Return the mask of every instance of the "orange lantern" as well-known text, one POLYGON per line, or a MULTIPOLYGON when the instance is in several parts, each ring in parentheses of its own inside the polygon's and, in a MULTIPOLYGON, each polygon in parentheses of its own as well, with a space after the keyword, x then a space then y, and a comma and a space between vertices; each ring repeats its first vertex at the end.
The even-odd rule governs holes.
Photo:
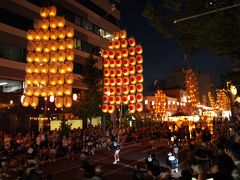
POLYGON ((122 84, 122 79, 123 78, 120 77, 116 78, 116 84, 119 86, 123 85, 122 84))
POLYGON ((39 101, 38 97, 34 96, 32 97, 31 106, 35 108, 36 107, 37 107, 39 101))
POLYGON ((40 52, 36 52, 35 55, 35 59, 33 60, 37 63, 41 63, 40 62, 43 57, 43 56, 40 52))
POLYGON ((143 102, 143 94, 141 93, 137 93, 136 96, 137 102, 140 102, 138 103, 143 102))
POLYGON ((109 96, 105 95, 103 97, 103 103, 106 104, 108 103, 108 97, 109 96))
POLYGON ((40 25, 43 30, 47 30, 49 27, 49 23, 50 25, 49 20, 45 19, 43 19, 39 21, 40 25))
POLYGON ((129 102, 133 104, 134 103, 136 102, 136 98, 135 95, 129 95, 129 102))
POLYGON ((57 28, 58 24, 58 22, 57 18, 53 18, 55 17, 51 18, 50 19, 50 27, 54 29, 57 28))
POLYGON ((110 79, 108 78, 104 78, 104 86, 109 86, 110 82, 110 79))
POLYGON ((66 56, 65 51, 58 51, 58 58, 59 56, 58 60, 61 62, 64 62, 66 58, 66 56))
POLYGON ((135 85, 130 85, 129 88, 129 90, 131 94, 135 94, 136 90, 136 89, 135 85))
POLYGON ((115 40, 118 40, 120 35, 119 32, 114 32, 114 35, 113 36, 115 40))
POLYGON ((110 59, 109 64, 110 67, 113 68, 116 66, 116 63, 114 59, 110 59))
POLYGON ((108 100, 110 104, 115 104, 115 96, 109 96, 108 100))
POLYGON ((49 42, 47 41, 43 41, 42 43, 43 47, 43 51, 46 53, 49 53, 51 49, 51 46, 49 42))
POLYGON ((48 88, 48 96, 54 96, 56 92, 56 86, 52 85, 49 85, 48 88))
POLYGON ((40 9, 40 15, 43 19, 44 18, 48 17, 49 13, 49 9, 47 7, 43 7, 41 8, 40 9))
POLYGON ((40 82, 40 75, 38 74, 33 74, 32 79, 32 83, 35 84, 39 84, 40 82))
POLYGON ((51 17, 55 17, 57 12, 57 10, 55 6, 50 6, 49 8, 48 6, 49 12, 49 16, 51 17))
POLYGON ((65 40, 62 39, 58 41, 58 49, 61 50, 65 50, 65 46, 66 46, 65 40))
POLYGON ((110 84, 111 86, 115 86, 116 84, 116 78, 110 78, 110 84))
POLYGON ((70 96, 65 96, 64 99, 64 106, 67 108, 72 106, 72 97, 70 96))
POLYGON ((114 45, 113 41, 109 41, 108 44, 108 48, 110 49, 114 49, 114 45))
POLYGON ((130 47, 128 50, 129 54, 132 56, 136 55, 135 54, 135 48, 134 47, 130 47))
POLYGON ((63 96, 63 86, 61 85, 56 85, 56 95, 59 96, 63 96))
POLYGON ((116 75, 117 77, 121 77, 122 75, 122 69, 118 68, 120 69, 116 69, 116 75))
POLYGON ((132 75, 131 77, 130 75, 130 83, 132 84, 136 84, 137 83, 137 79, 136 76, 132 75))
POLYGON ((25 71, 26 69, 26 73, 30 73, 30 74, 34 72, 35 67, 33 63, 27 63, 26 67, 25 71))
POLYGON ((38 20, 34 20, 34 29, 40 29, 41 28, 40 24, 38 20))
POLYGON ((126 49, 122 49, 122 57, 124 58, 128 57, 128 50, 126 49))
POLYGON ((127 86, 123 86, 122 90, 124 95, 128 95, 129 93, 129 87, 127 86))
POLYGON ((62 85, 64 84, 64 75, 62 74, 57 74, 57 84, 62 85))
POLYGON ((65 18, 63 17, 59 17, 61 16, 57 17, 57 24, 59 28, 63 28, 65 25, 65 18))
POLYGON ((104 87, 103 90, 104 95, 109 95, 109 87, 104 87))
POLYGON ((35 43, 31 41, 29 42, 28 42, 27 46, 27 50, 30 51, 30 52, 35 50, 35 43))
POLYGON ((105 69, 104 71, 104 75, 105 77, 109 77, 110 71, 110 69, 105 69))
POLYGON ((121 96, 116 96, 115 99, 115 103, 117 104, 121 104, 121 96))
POLYGON ((68 38, 72 38, 74 35, 74 28, 72 27, 66 27, 66 35, 68 38))
POLYGON ((41 87, 41 91, 40 95, 43 97, 49 96, 48 95, 48 87, 47 86, 43 86, 41 87))
POLYGON ((58 53, 59 52, 51 51, 50 54, 50 61, 53 62, 57 62, 59 58, 58 53))
POLYGON ((123 77, 123 85, 129 85, 129 77, 123 77))
POLYGON ((27 55, 27 59, 26 57, 28 63, 32 63, 33 62, 35 58, 35 54, 31 52, 30 51, 27 55))
POLYGON ((66 64, 66 71, 69 73, 73 71, 73 63, 68 61, 64 64, 66 64))
POLYGON ((51 29, 50 36, 51 40, 56 40, 58 36, 59 33, 57 29, 51 29))
POLYGON ((56 85, 57 83, 57 75, 55 74, 50 74, 49 77, 49 84, 52 85, 56 85))
POLYGON ((122 54, 121 50, 117 50, 115 53, 115 55, 117 59, 121 59, 122 58, 122 54))
POLYGON ((122 95, 122 87, 116 87, 115 90, 116 95, 122 95))
POLYGON ((63 98, 64 97, 59 96, 55 97, 55 104, 56 108, 62 108, 63 106, 63 98))
POLYGON ((134 75, 136 71, 135 68, 135 66, 129 66, 129 73, 132 75, 134 75))
POLYGON ((129 45, 132 47, 136 45, 135 39, 133 38, 129 38, 128 41, 129 45))
POLYGON ((114 43, 114 47, 115 49, 119 49, 120 47, 120 41, 118 40, 116 40, 112 43, 114 43))
POLYGON ((72 84, 74 79, 73 74, 71 73, 67 73, 65 76, 65 82, 68 84, 72 84))
POLYGON ((136 83, 136 88, 137 92, 143 92, 143 84, 141 83, 137 84, 136 83))
POLYGON ((123 74, 124 76, 128 76, 129 74, 129 70, 126 66, 126 68, 123 68, 123 74))
POLYGON ((38 73, 37 74, 41 72, 41 65, 39 63, 35 63, 34 66, 34 73, 38 73))
POLYGON ((121 39, 120 43, 122 48, 126 48, 128 44, 127 40, 125 39, 121 39))
POLYGON ((25 90, 25 94, 28 96, 32 96, 33 92, 33 87, 28 85, 25 90))
POLYGON ((115 60, 116 66, 117 67, 121 67, 122 65, 122 60, 121 59, 117 59, 115 60))
POLYGON ((124 67, 128 67, 129 65, 129 59, 124 59, 123 61, 123 65, 124 67))
POLYGON ((41 58, 42 62, 43 63, 48 63, 49 59, 49 53, 47 53, 43 52, 42 55, 42 60, 41 58))
POLYGON ((36 35, 35 31, 31 30, 28 30, 27 33, 27 40, 32 41, 34 40, 36 35))
POLYGON ((143 73, 143 66, 140 64, 136 66, 137 73, 143 73))
POLYGON ((108 105, 107 104, 103 104, 102 107, 102 112, 106 113, 108 110, 108 105))
POLYGON ((42 37, 43 33, 40 29, 38 29, 34 32, 36 33, 35 36, 35 40, 40 41, 42 37))
POLYGON ((36 96, 40 96, 41 91, 39 87, 36 85, 34 85, 33 88, 33 95, 36 96))
POLYGON ((142 54, 143 50, 141 45, 137 45, 136 47, 135 45, 135 50, 137 54, 142 54))
POLYGON ((138 83, 142 83, 144 79, 143 76, 143 74, 137 74, 136 78, 138 83))
POLYGON ((115 106, 113 105, 108 105, 108 113, 113 113, 115 110, 115 106))
POLYGON ((57 64, 54 62, 53 61, 50 65, 49 72, 52 73, 56 73, 57 71, 57 64))
POLYGON ((119 35, 121 39, 125 39, 127 36, 127 32, 124 30, 120 30, 120 31, 119 35))
POLYGON ((115 95, 116 91, 115 87, 109 87, 110 96, 111 95, 115 95))
POLYGON ((23 102, 22 103, 24 107, 26 107, 30 105, 32 100, 30 96, 26 96, 23 98, 23 102))
POLYGON ((45 73, 44 74, 48 73, 49 69, 49 65, 47 64, 43 64, 41 67, 41 73, 45 73))
MULTIPOLYGON (((64 39, 66 35, 66 32, 64 28, 62 28, 58 30, 59 34, 58 32, 58 38, 60 39, 64 39)), ((71 39, 73 38, 68 38, 71 39)))
POLYGON ((65 74, 66 72, 66 64, 65 66, 64 62, 60 62, 58 66, 58 72, 61 74, 65 74))
POLYGON ((33 76, 30 74, 26 74, 25 79, 26 84, 30 84, 28 85, 32 84, 33 80, 33 76))
POLYGON ((50 31, 48 30, 43 30, 42 36, 41 39, 45 41, 49 40, 50 36, 50 31))
POLYGON ((136 58, 136 60, 138 64, 142 64, 143 63, 143 59, 142 55, 137 55, 136 58))
POLYGON ((67 84, 65 84, 64 87, 64 94, 67 95, 71 95, 72 93, 72 86, 67 84))
POLYGON ((143 104, 141 103, 136 103, 136 109, 138 112, 142 112, 143 110, 143 104))
POLYGON ((106 59, 107 59, 109 54, 107 50, 102 50, 101 53, 103 58, 106 59))
POLYGON ((66 50, 66 59, 69 61, 73 61, 74 57, 74 51, 75 50, 70 49, 66 50))
POLYGON ((103 63, 104 68, 108 68, 109 66, 109 59, 105 59, 104 58, 103 63))
POLYGON ((129 100, 127 95, 123 95, 125 96, 122 96, 122 103, 126 105, 127 103, 128 105, 129 100))
POLYGON ((116 75, 116 70, 114 69, 110 69, 110 77, 115 77, 116 75))
POLYGON ((41 74, 40 77, 40 84, 42 84, 46 85, 48 82, 48 75, 45 74, 41 74))
POLYGON ((135 113, 136 109, 134 104, 130 104, 129 103, 128 108, 130 114, 135 113))
POLYGON ((133 66, 136 65, 136 58, 134 57, 130 57, 129 60, 129 64, 133 66))
POLYGON ((68 38, 67 40, 66 38, 66 48, 69 49, 73 49, 74 44, 74 40, 72 38, 68 38))
POLYGON ((109 54, 108 57, 112 59, 115 57, 115 51, 113 50, 109 50, 109 54))
POLYGON ((58 47, 59 46, 57 41, 52 40, 51 42, 50 40, 51 46, 50 44, 51 50, 52 51, 57 51, 58 47))

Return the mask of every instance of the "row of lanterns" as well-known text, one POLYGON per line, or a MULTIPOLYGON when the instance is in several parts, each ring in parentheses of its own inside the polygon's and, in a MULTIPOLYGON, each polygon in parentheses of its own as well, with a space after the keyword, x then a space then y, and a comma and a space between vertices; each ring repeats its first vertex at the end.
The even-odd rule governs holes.
POLYGON ((23 103, 24 106, 37 106, 38 102, 36 99, 40 96, 45 97, 51 96, 55 96, 55 106, 60 109, 62 106, 69 107, 72 105, 72 85, 74 80, 73 75, 73 70, 74 66, 73 62, 74 58, 74 42, 73 38, 74 34, 74 27, 65 27, 65 21, 64 17, 56 17, 56 7, 52 6, 49 7, 44 7, 40 8, 40 15, 43 19, 35 21, 34 26, 34 30, 27 31, 27 37, 28 43, 27 48, 28 52, 27 57, 26 74, 25 81, 27 85, 25 93, 26 103, 23 103))
POLYGON ((143 58, 142 54, 143 50, 141 45, 137 45, 134 38, 127 38, 127 33, 124 29, 119 32, 115 32, 113 40, 108 42, 108 50, 102 50, 101 53, 102 57, 104 58, 103 63, 104 70, 103 71, 104 76, 103 101, 102 112, 114 113, 114 105, 117 104, 117 105, 122 104, 128 105, 129 113, 134 113, 135 111, 142 112, 142 106, 143 96, 142 94, 143 90, 143 86, 142 84, 144 80, 143 74, 143 58))
POLYGON ((156 115, 165 116, 166 114, 166 94, 161 90, 157 90, 157 92, 155 94, 154 103, 155 101, 154 106, 154 112, 156 115))

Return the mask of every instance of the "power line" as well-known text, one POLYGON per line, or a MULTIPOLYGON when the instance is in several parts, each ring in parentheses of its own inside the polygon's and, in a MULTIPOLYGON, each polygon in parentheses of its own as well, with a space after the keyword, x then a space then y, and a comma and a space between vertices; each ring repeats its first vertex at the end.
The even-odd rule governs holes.
POLYGON ((226 7, 214 10, 208 12, 202 13, 195 15, 180 19, 176 20, 175 19, 173 23, 175 24, 179 22, 185 21, 191 19, 203 16, 215 13, 221 11, 222 11, 233 8, 240 6, 240 3, 226 7))

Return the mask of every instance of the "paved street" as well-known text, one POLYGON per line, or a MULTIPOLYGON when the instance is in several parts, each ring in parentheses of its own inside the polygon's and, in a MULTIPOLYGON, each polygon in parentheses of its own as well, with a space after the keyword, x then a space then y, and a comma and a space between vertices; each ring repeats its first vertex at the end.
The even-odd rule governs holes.
MULTIPOLYGON (((143 168, 144 166, 143 162, 148 152, 151 151, 151 146, 146 142, 142 143, 140 147, 137 147, 133 145, 130 145, 122 149, 120 153, 120 161, 117 165, 113 165, 113 151, 109 151, 106 149, 99 151, 94 155, 89 157, 95 164, 101 166, 102 174, 107 180, 130 179, 132 174, 134 170, 134 165, 139 162, 143 168)), ((83 173, 79 170, 81 161, 79 154, 75 154, 75 159, 72 161, 67 160, 65 157, 59 158, 56 162, 48 163, 41 168, 43 171, 44 176, 51 174, 53 179, 59 180, 63 179, 81 179, 83 173)), ((167 154, 169 152, 169 148, 163 144, 157 148, 156 153, 160 160, 161 166, 166 167, 165 163, 167 154)), ((185 149, 180 150, 179 157, 179 161, 181 166, 179 170, 187 160, 186 155, 187 154, 185 149)), ((174 173, 173 176, 178 177, 181 173, 174 173)), ((151 180, 151 177, 146 178, 151 180)))

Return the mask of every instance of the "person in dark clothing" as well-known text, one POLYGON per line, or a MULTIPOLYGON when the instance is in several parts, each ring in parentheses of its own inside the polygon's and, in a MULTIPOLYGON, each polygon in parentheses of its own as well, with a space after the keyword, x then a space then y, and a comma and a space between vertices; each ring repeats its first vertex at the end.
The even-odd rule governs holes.
POLYGON ((144 173, 140 168, 139 164, 138 164, 134 167, 136 168, 132 176, 132 180, 143 180, 144 178, 144 173))

